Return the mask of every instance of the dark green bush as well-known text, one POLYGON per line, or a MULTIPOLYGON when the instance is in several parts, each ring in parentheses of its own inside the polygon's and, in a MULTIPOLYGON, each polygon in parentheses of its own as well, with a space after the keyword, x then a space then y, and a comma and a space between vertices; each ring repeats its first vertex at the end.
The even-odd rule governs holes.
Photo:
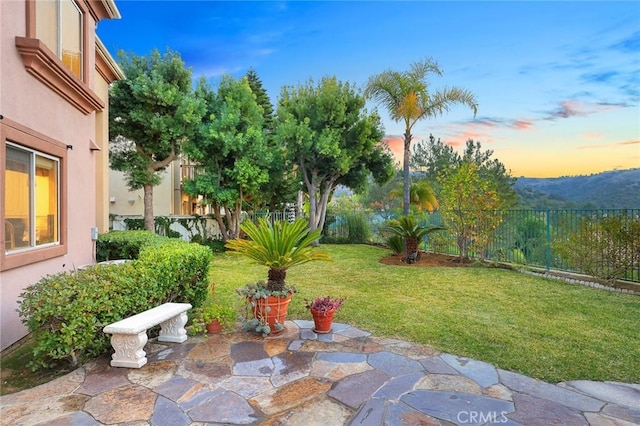
POLYGON ((69 362, 76 365, 110 350, 109 337, 102 332, 104 326, 166 302, 187 302, 196 307, 201 306, 205 300, 209 286, 207 275, 212 254, 208 248, 179 240, 157 237, 140 248, 139 259, 119 265, 97 265, 81 270, 48 276, 26 289, 21 295, 19 315, 35 337, 34 367, 47 367, 59 362, 69 362))
POLYGON ((134 259, 138 258, 141 248, 146 245, 159 238, 157 235, 151 232, 138 230, 139 231, 112 231, 108 233, 102 234, 98 237, 96 252, 96 260, 100 262, 108 260, 123 259, 134 259))

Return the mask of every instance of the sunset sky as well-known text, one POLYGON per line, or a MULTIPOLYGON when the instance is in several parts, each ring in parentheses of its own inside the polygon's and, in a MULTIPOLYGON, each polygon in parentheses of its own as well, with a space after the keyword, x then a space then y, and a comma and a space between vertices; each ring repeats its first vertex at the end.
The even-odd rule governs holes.
MULTIPOLYGON (((145 56, 154 48, 176 50, 196 77, 206 76, 214 86, 224 72, 240 78, 252 66, 257 72, 275 105, 283 85, 295 85, 330 75, 363 87, 370 76, 388 69, 406 70, 413 61, 432 56, 445 73, 429 79, 433 90, 455 85, 475 92, 479 105, 477 117, 464 107, 456 107, 446 115, 418 123, 414 129, 415 140, 425 139, 431 134, 449 144, 461 147, 469 137, 479 142, 510 169, 513 176, 548 177, 596 173, 608 170, 640 167, 640 2, 597 2, 499 1, 349 2, 141 1, 115 0, 123 19, 99 23, 97 33, 114 57, 120 49, 145 56)), ((379 109, 391 147, 396 145, 404 130, 400 123, 391 122, 385 109, 379 109)))

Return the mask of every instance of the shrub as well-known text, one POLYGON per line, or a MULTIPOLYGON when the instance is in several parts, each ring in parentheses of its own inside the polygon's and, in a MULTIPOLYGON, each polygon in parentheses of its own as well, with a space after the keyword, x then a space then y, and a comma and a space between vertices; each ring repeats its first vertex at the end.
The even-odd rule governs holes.
POLYGON ((138 258, 141 248, 146 245, 159 238, 156 234, 148 231, 113 231, 100 235, 97 240, 96 259, 99 262, 117 259, 134 259, 138 258))
POLYGON ((369 242, 371 236, 370 225, 366 214, 362 212, 354 212, 346 215, 346 219, 348 230, 348 235, 347 242, 353 244, 365 244, 369 242))
POLYGON ((33 334, 36 342, 33 367, 49 367, 58 362, 68 361, 75 365, 109 351, 109 337, 102 332, 104 326, 166 302, 187 302, 198 308, 207 296, 208 287, 207 276, 211 253, 206 247, 177 240, 155 237, 152 242, 141 245, 139 259, 119 265, 97 265, 85 269, 48 276, 28 287, 21 295, 19 315, 33 334))
POLYGON ((392 250, 394 254, 399 255, 403 254, 404 248, 404 242, 402 237, 398 235, 392 235, 386 239, 385 243, 386 247, 387 247, 392 250))
POLYGON ((569 234, 563 239, 559 239, 554 242, 553 247, 560 257, 576 268, 606 284, 612 284, 618 279, 623 278, 626 273, 640 264, 640 220, 636 218, 613 216, 599 218, 583 218, 580 222, 577 230, 569 234))

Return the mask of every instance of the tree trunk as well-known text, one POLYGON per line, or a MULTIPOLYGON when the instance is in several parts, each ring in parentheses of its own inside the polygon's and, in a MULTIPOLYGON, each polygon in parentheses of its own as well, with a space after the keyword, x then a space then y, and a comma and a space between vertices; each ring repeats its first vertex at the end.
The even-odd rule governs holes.
POLYGON ((146 184, 143 186, 144 192, 144 229, 155 233, 154 219, 153 208, 153 184, 146 184))
POLYGON ((267 288, 271 291, 283 291, 285 287, 285 282, 287 269, 269 269, 268 273, 268 277, 267 288))
POLYGON ((323 230, 324 225, 326 218, 327 204, 328 206, 329 199, 334 190, 334 183, 337 178, 332 178, 325 185, 321 194, 320 205, 320 212, 317 229, 323 230))
POLYGON ((315 186, 315 182, 311 181, 307 186, 308 191, 309 195, 309 223, 310 231, 314 231, 318 227, 317 216, 317 189, 315 186))
POLYGON ((418 238, 412 237, 406 237, 406 252, 405 263, 410 264, 415 263, 418 259, 418 251, 419 243, 418 238))
POLYGON ((409 166, 410 160, 410 145, 412 136, 409 130, 407 130, 404 135, 403 167, 403 213, 405 216, 409 215, 410 209, 410 170, 409 166))
POLYGON ((239 237, 240 233, 240 226, 242 214, 242 202, 238 202, 235 206, 235 211, 233 217, 232 238, 236 238, 239 237))
POLYGON ((222 237, 225 242, 229 239, 227 230, 223 218, 222 220, 220 205, 216 202, 215 201, 212 205, 214 213, 214 216, 218 224, 222 237))

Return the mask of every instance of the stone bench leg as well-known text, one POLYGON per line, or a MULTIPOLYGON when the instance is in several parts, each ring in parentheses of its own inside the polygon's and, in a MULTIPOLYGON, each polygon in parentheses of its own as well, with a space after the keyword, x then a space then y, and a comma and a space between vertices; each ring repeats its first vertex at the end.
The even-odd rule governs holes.
POLYGON ((168 320, 161 323, 161 329, 158 337, 158 341, 168 342, 181 343, 187 340, 187 333, 185 328, 188 318, 186 312, 184 312, 168 320))
POLYGON ((111 344, 115 351, 115 352, 112 356, 111 366, 114 367, 140 368, 147 363, 146 353, 143 349, 148 339, 146 330, 136 335, 134 334, 113 334, 111 338, 111 344))

